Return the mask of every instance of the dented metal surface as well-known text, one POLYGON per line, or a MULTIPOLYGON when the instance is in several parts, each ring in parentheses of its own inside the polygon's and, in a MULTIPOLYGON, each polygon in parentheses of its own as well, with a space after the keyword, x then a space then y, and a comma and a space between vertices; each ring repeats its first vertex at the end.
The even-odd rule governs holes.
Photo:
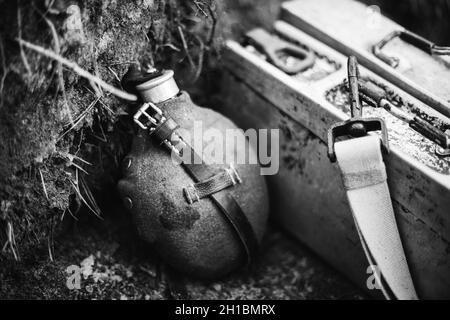
POLYGON ((356 0, 341 0, 337 11, 334 0, 303 0, 299 1, 288 1, 283 3, 281 13, 283 20, 301 29, 324 43, 329 45, 346 55, 355 55, 360 63, 418 99, 429 105, 446 116, 450 118, 450 86, 447 80, 450 76, 449 57, 434 54, 432 55, 403 40, 396 38, 389 42, 383 49, 383 53, 390 56, 399 57, 399 64, 395 69, 374 54, 373 47, 391 33, 406 31, 403 27, 383 15, 379 15, 379 21, 375 27, 367 22, 367 6, 356 0))

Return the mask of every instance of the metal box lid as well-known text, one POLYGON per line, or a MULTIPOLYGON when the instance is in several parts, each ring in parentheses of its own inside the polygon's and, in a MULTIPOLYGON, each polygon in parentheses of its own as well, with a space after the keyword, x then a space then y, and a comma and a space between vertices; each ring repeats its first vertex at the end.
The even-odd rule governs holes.
POLYGON ((359 2, 352 0, 303 0, 299 1, 290 1, 283 3, 281 15, 282 19, 346 55, 355 55, 360 63, 364 66, 433 108, 447 117, 450 117, 450 56, 442 54, 449 54, 445 48, 439 47, 428 41, 407 31, 401 26, 380 14, 374 13, 373 7, 369 7, 359 2))

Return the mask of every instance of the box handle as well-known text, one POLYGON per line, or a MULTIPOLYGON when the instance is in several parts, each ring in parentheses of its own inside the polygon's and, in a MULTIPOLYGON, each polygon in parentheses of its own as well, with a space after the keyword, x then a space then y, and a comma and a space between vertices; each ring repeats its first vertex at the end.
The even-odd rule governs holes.
POLYGON ((258 28, 252 30, 245 35, 251 44, 262 50, 270 62, 286 73, 292 75, 299 73, 313 66, 315 61, 315 54, 308 48, 304 48, 293 44, 272 35, 263 29, 258 28), (297 63, 288 66, 278 55, 283 53, 288 55, 297 58, 297 63))
POLYGON ((392 67, 395 68, 399 65, 399 57, 390 56, 382 52, 383 47, 392 40, 397 37, 410 44, 413 45, 431 55, 450 55, 450 47, 438 46, 432 42, 414 33, 407 30, 402 30, 398 31, 395 31, 389 34, 378 43, 372 47, 373 54, 378 57, 378 58, 392 67))

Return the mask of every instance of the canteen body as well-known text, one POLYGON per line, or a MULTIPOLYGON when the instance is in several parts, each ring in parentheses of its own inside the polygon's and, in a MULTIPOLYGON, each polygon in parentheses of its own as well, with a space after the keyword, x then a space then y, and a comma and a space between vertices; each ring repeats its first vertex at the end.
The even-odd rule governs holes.
MULTIPOLYGON (((187 274, 202 278, 215 278, 225 275, 243 264, 246 258, 244 249, 235 230, 215 203, 208 196, 190 204, 183 195, 183 188, 193 184, 193 180, 181 165, 173 161, 169 150, 154 141, 148 131, 140 129, 134 139, 131 152, 124 160, 123 177, 119 182, 118 187, 121 197, 132 215, 140 237, 154 246, 163 259, 172 267, 187 274)), ((200 125, 204 134, 210 129, 223 134, 223 159, 236 159, 237 155, 246 152, 255 152, 240 130, 229 119, 210 109, 199 107, 192 102, 188 93, 181 91, 174 96, 157 104, 160 109, 178 123, 180 127, 177 131, 182 137, 199 135, 198 129, 200 125), (225 138, 227 129, 239 130, 239 136, 244 139, 245 145, 234 144, 225 138)), ((258 164, 248 164, 232 163, 238 173, 242 182, 218 192, 230 192, 242 209, 250 223, 259 242, 261 242, 267 220, 269 207, 266 185, 258 164)), ((212 148, 217 141, 202 134, 201 138, 203 149, 212 148)), ((229 163, 213 164, 219 169, 229 168, 229 163)), ((211 159, 206 152, 203 160, 207 163, 211 163, 211 159)))

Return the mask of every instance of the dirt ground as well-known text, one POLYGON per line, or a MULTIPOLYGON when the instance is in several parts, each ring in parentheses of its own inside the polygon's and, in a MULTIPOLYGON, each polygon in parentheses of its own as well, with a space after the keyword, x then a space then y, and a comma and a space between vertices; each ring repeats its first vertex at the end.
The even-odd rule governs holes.
POLYGON ((44 245, 31 256, 20 262, 11 261, 3 264, 0 276, 0 298, 7 299, 143 299, 147 300, 164 299, 363 299, 368 297, 296 241, 287 237, 279 230, 273 227, 269 230, 262 246, 263 252, 251 270, 240 270, 222 280, 214 282, 206 282, 185 278, 166 268, 152 249, 133 236, 133 228, 130 221, 119 212, 116 216, 102 221, 96 218, 73 224, 67 228, 63 235, 55 240, 54 262, 49 261, 46 255, 47 247, 44 245), (71 274, 66 272, 67 268, 74 265, 81 268, 82 276, 79 289, 69 289, 67 282, 71 274))
MULTIPOLYGON (((148 64, 175 70, 180 87, 187 90, 198 104, 214 107, 214 103, 220 103, 220 88, 216 80, 220 75, 220 52, 223 40, 230 37, 239 39, 243 32, 254 26, 270 27, 277 16, 280 0, 185 1, 181 0, 90 1, 84 0, 0 0, 0 299, 166 299, 170 298, 217 299, 271 298, 278 299, 363 299, 364 295, 300 244, 289 238, 274 226, 270 228, 264 243, 262 256, 252 270, 238 272, 219 282, 204 283, 191 279, 184 279, 164 266, 152 249, 137 239, 129 218, 117 200, 115 186, 120 174, 120 161, 127 154, 134 131, 129 115, 129 104, 63 65, 28 47, 26 43, 51 50, 112 85, 120 87, 120 78, 132 63, 148 64), (79 266, 83 273, 80 290, 68 290, 66 269, 72 265, 79 266), (28 42, 19 45, 18 38, 28 42)), ((441 43, 450 41, 450 35, 442 30, 448 30, 450 1, 438 0, 433 7, 422 1, 404 0, 397 5, 381 0, 369 4, 379 4, 386 13, 414 31, 441 43)))

